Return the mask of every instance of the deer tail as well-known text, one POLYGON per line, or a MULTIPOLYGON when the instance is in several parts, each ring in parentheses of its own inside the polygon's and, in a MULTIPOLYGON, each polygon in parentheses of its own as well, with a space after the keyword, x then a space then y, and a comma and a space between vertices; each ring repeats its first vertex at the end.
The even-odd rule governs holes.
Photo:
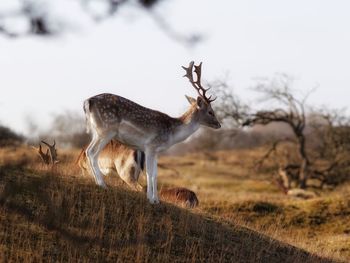
POLYGON ((90 133, 90 106, 91 106, 90 104, 90 100, 88 99, 84 101, 84 103, 83 108, 85 113, 86 127, 86 132, 89 133, 90 133))

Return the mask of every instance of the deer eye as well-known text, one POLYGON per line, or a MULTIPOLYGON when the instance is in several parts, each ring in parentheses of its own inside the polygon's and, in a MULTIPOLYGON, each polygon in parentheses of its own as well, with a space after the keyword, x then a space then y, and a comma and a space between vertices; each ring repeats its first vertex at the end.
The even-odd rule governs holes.
POLYGON ((209 111, 208 114, 212 116, 214 116, 214 113, 211 111, 209 111))

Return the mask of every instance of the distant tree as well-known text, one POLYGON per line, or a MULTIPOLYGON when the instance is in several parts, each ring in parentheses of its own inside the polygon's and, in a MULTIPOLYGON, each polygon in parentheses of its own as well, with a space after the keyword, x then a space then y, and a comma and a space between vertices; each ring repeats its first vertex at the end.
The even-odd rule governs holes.
MULTIPOLYGON (((29 35, 46 36, 51 36, 60 33, 63 29, 62 24, 53 17, 48 6, 51 2, 47 0, 12 0, 11 8, 0 7, 0 34, 13 38, 17 37, 21 37, 29 35), (19 32, 13 29, 12 22, 16 19, 20 20, 26 24, 26 29, 19 32)), ((162 1, 160 0, 138 0, 134 1, 130 0, 71 0, 79 2, 84 13, 94 21, 99 22, 114 16, 117 15, 119 9, 125 5, 133 5, 138 6, 150 12, 155 21, 164 32, 172 38, 177 41, 185 42, 187 44, 196 44, 201 38, 200 36, 195 34, 187 36, 177 32, 168 24, 162 16, 152 11, 153 8, 162 1)))
POLYGON ((54 115, 53 120, 50 127, 47 131, 40 134, 40 138, 50 140, 55 140, 62 146, 73 147, 80 148, 87 145, 90 141, 90 135, 86 131, 85 119, 79 114, 75 112, 71 111, 67 111, 62 113, 54 115))
MULTIPOLYGON (((35 0, 23 0, 19 1, 13 0, 17 3, 13 9, 8 9, 0 10, 0 17, 1 21, 0 26, 0 32, 7 35, 11 37, 22 36, 13 32, 10 28, 11 26, 5 23, 4 19, 5 20, 9 18, 22 18, 27 20, 29 26, 27 31, 22 34, 30 34, 41 35, 45 36, 54 34, 56 31, 53 26, 51 19, 46 9, 45 1, 35 0)), ((105 4, 105 11, 103 15, 99 16, 99 19, 103 19, 115 15, 118 10, 121 6, 133 1, 128 0, 102 0, 98 1, 94 0, 80 0, 82 8, 93 18, 98 19, 90 11, 89 6, 95 4, 105 4)), ((143 8, 150 9, 160 0, 136 0, 143 8)))
POLYGON ((307 124, 307 108, 311 111, 306 102, 310 92, 300 98, 294 94, 296 93, 292 88, 292 79, 285 74, 281 74, 272 79, 260 79, 253 89, 261 95, 259 102, 260 109, 255 108, 247 104, 242 103, 232 92, 224 82, 216 86, 220 94, 221 102, 216 104, 217 106, 216 110, 221 119, 233 121, 234 124, 243 127, 253 127, 257 125, 268 125, 272 123, 282 123, 289 127, 293 134, 292 138, 284 138, 273 141, 272 146, 264 156, 260 162, 269 157, 277 148, 279 144, 287 141, 295 144, 300 160, 298 164, 290 163, 280 168, 281 175, 291 177, 289 178, 284 178, 290 188, 290 181, 292 177, 296 179, 300 188, 306 188, 308 179, 316 179, 320 181, 322 185, 336 182, 329 179, 337 176, 328 176, 341 167, 344 167, 344 157, 340 162, 340 157, 345 155, 344 151, 349 149, 350 144, 350 140, 346 139, 350 134, 350 127, 344 115, 333 115, 328 111, 318 111, 318 119, 322 120, 319 127, 309 132, 315 134, 318 132, 319 138, 322 143, 319 147, 324 147, 323 151, 328 165, 322 169, 319 168, 320 161, 322 156, 316 156, 307 149, 307 141, 309 138, 306 133, 306 129, 313 126, 307 124), (293 169, 294 175, 291 174, 293 169), (314 157, 311 161, 311 156, 314 157))
POLYGON ((315 167, 312 174, 311 173, 312 178, 319 179, 321 182, 321 187, 324 185, 336 185, 350 179, 350 121, 343 110, 330 110, 325 108, 315 110, 309 118, 309 124, 312 130, 313 138, 317 138, 318 142, 315 146, 313 153, 313 159, 318 160, 321 167, 315 167), (326 160, 326 163, 322 165, 319 160, 326 160))
POLYGON ((4 126, 0 126, 0 146, 3 146, 16 145, 23 142, 24 138, 20 135, 13 131, 9 128, 4 126))

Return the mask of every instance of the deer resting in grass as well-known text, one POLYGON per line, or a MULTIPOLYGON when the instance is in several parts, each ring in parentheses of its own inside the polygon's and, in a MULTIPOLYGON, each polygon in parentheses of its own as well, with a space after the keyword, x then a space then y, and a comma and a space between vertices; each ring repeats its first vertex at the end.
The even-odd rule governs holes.
POLYGON ((88 158, 96 183, 102 187, 106 187, 98 163, 98 156, 101 151, 113 138, 130 147, 144 152, 146 161, 147 193, 147 197, 150 203, 159 203, 157 188, 157 155, 175 144, 185 140, 203 125, 216 129, 221 127, 211 106, 211 102, 215 100, 210 95, 208 98, 206 93, 208 89, 203 88, 201 82, 201 63, 197 67, 192 60, 188 68, 184 67, 186 73, 185 75, 198 93, 197 99, 186 96, 190 104, 190 108, 181 116, 176 119, 165 114, 142 106, 123 97, 111 94, 103 94, 97 95, 88 99, 84 102, 84 108, 87 124, 88 132, 92 132, 92 140, 86 150, 86 154, 88 158), (195 75, 197 76, 195 81, 193 77, 193 66, 195 75))
MULTIPOLYGON (((138 191, 143 191, 143 187, 138 182, 139 176, 144 169, 145 155, 142 151, 135 150, 128 147, 113 139, 100 153, 98 159, 99 168, 105 176, 114 171, 116 171, 123 181, 132 189, 138 191)), ((187 188, 179 187, 175 187, 171 188, 162 188, 159 193, 162 200, 181 205, 185 207, 192 208, 198 206, 199 202, 195 193, 187 188)), ((78 158, 77 163, 82 171, 83 175, 89 174, 90 169, 84 147, 78 158)))
POLYGON ((37 150, 37 152, 44 164, 49 165, 51 164, 52 166, 58 163, 59 162, 58 159, 55 140, 54 139, 54 143, 51 145, 44 141, 40 141, 38 149, 33 146, 31 147, 36 150, 37 150), (46 145, 48 147, 46 151, 46 153, 45 154, 42 150, 41 142, 42 143, 46 145))
POLYGON ((33 146, 31 147, 35 150, 36 150, 38 155, 42 161, 45 165, 49 165, 50 163, 50 158, 49 149, 46 150, 46 152, 45 154, 42 150, 42 147, 40 143, 39 142, 39 147, 37 148, 33 146))
POLYGON ((309 199, 316 198, 317 194, 316 193, 312 191, 308 191, 304 189, 298 188, 291 188, 291 181, 294 180, 298 179, 299 172, 300 166, 298 165, 288 165, 284 167, 280 167, 278 172, 279 178, 275 180, 277 187, 281 189, 283 193, 289 196, 294 198, 305 199, 309 199))
MULTIPOLYGON (((134 190, 139 191, 143 190, 142 186, 138 182, 141 171, 144 170, 145 154, 141 151, 135 150, 128 147, 113 139, 100 153, 98 159, 99 168, 104 175, 111 173, 112 171, 116 171, 122 180, 130 187, 134 190)), ((84 148, 78 158, 77 163, 82 171, 83 175, 89 174, 90 168, 87 156, 85 152, 86 149, 84 148)))
POLYGON ((47 146, 49 150, 50 156, 50 160, 52 165, 54 165, 58 163, 59 162, 56 148, 56 142, 54 139, 54 143, 51 145, 48 143, 42 140, 41 142, 47 146))
POLYGON ((197 207, 199 204, 198 198, 194 192, 186 188, 180 187, 173 187, 175 188, 161 189, 159 194, 162 199, 163 200, 178 204, 179 204, 186 207, 191 208, 197 207))

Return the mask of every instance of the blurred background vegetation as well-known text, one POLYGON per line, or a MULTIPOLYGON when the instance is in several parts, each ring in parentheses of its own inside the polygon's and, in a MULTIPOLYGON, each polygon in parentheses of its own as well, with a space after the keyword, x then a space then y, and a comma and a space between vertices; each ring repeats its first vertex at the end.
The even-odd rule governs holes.
MULTIPOLYGON (((162 155, 160 161, 160 187, 188 187, 197 193, 201 206, 191 213, 163 203, 159 209, 148 205, 143 195, 129 191, 115 176, 107 179, 112 189, 104 191, 94 187, 92 180, 81 175, 75 161, 83 149, 90 141, 90 135, 86 133, 85 122, 81 112, 70 110, 53 113, 48 127, 42 127, 41 122, 28 115, 26 119, 29 134, 20 134, 5 125, 0 125, 0 243, 0 257, 6 255, 13 260, 35 255, 35 260, 40 260, 48 255, 60 261, 55 247, 58 242, 65 256, 60 260, 87 260, 93 258, 97 261, 109 257, 116 259, 115 247, 121 248, 123 259, 141 262, 145 258, 151 262, 151 255, 161 262, 165 260, 186 260, 191 256, 193 262, 210 254, 212 261, 231 262, 232 258, 240 258, 241 262, 254 261, 257 254, 270 262, 281 262, 292 253, 291 262, 329 262, 326 258, 318 258, 286 245, 290 244, 333 260, 350 261, 350 203, 349 198, 350 180, 350 120, 346 110, 317 105, 310 100, 320 91, 311 87, 303 87, 303 92, 293 87, 293 78, 287 74, 277 74, 271 77, 256 79, 252 88, 257 95, 252 101, 242 100, 225 77, 207 80, 212 92, 219 98, 213 106, 223 125, 222 129, 216 131, 204 128, 188 140, 173 147, 162 155), (57 143, 59 163, 53 168, 42 164, 31 146, 37 147, 41 140, 57 143), (236 247, 244 249, 245 256, 236 251, 236 247), (159 236, 165 240, 163 244, 156 243, 159 236), (260 233, 281 241, 276 243, 260 233), (241 239, 252 247, 236 242, 241 239), (222 246, 212 246, 212 239, 222 246), (116 231, 115 221, 120 226, 116 231), (35 248, 28 246, 32 241, 35 248), (8 222, 22 222, 14 225, 8 222), (135 245, 139 254, 135 255, 135 245)), ((56 18, 50 11, 44 1, 34 0, 13 1, 11 8, 3 8, 0 4, 0 34, 10 40, 28 37, 53 38, 70 30, 72 25, 65 23, 66 17, 56 18)), ((120 7, 125 6, 140 8, 150 14, 164 34, 172 40, 188 47, 201 43, 203 36, 197 32, 182 34, 164 18, 152 10, 165 0, 75 0, 88 18, 97 24, 119 14, 120 7)))

